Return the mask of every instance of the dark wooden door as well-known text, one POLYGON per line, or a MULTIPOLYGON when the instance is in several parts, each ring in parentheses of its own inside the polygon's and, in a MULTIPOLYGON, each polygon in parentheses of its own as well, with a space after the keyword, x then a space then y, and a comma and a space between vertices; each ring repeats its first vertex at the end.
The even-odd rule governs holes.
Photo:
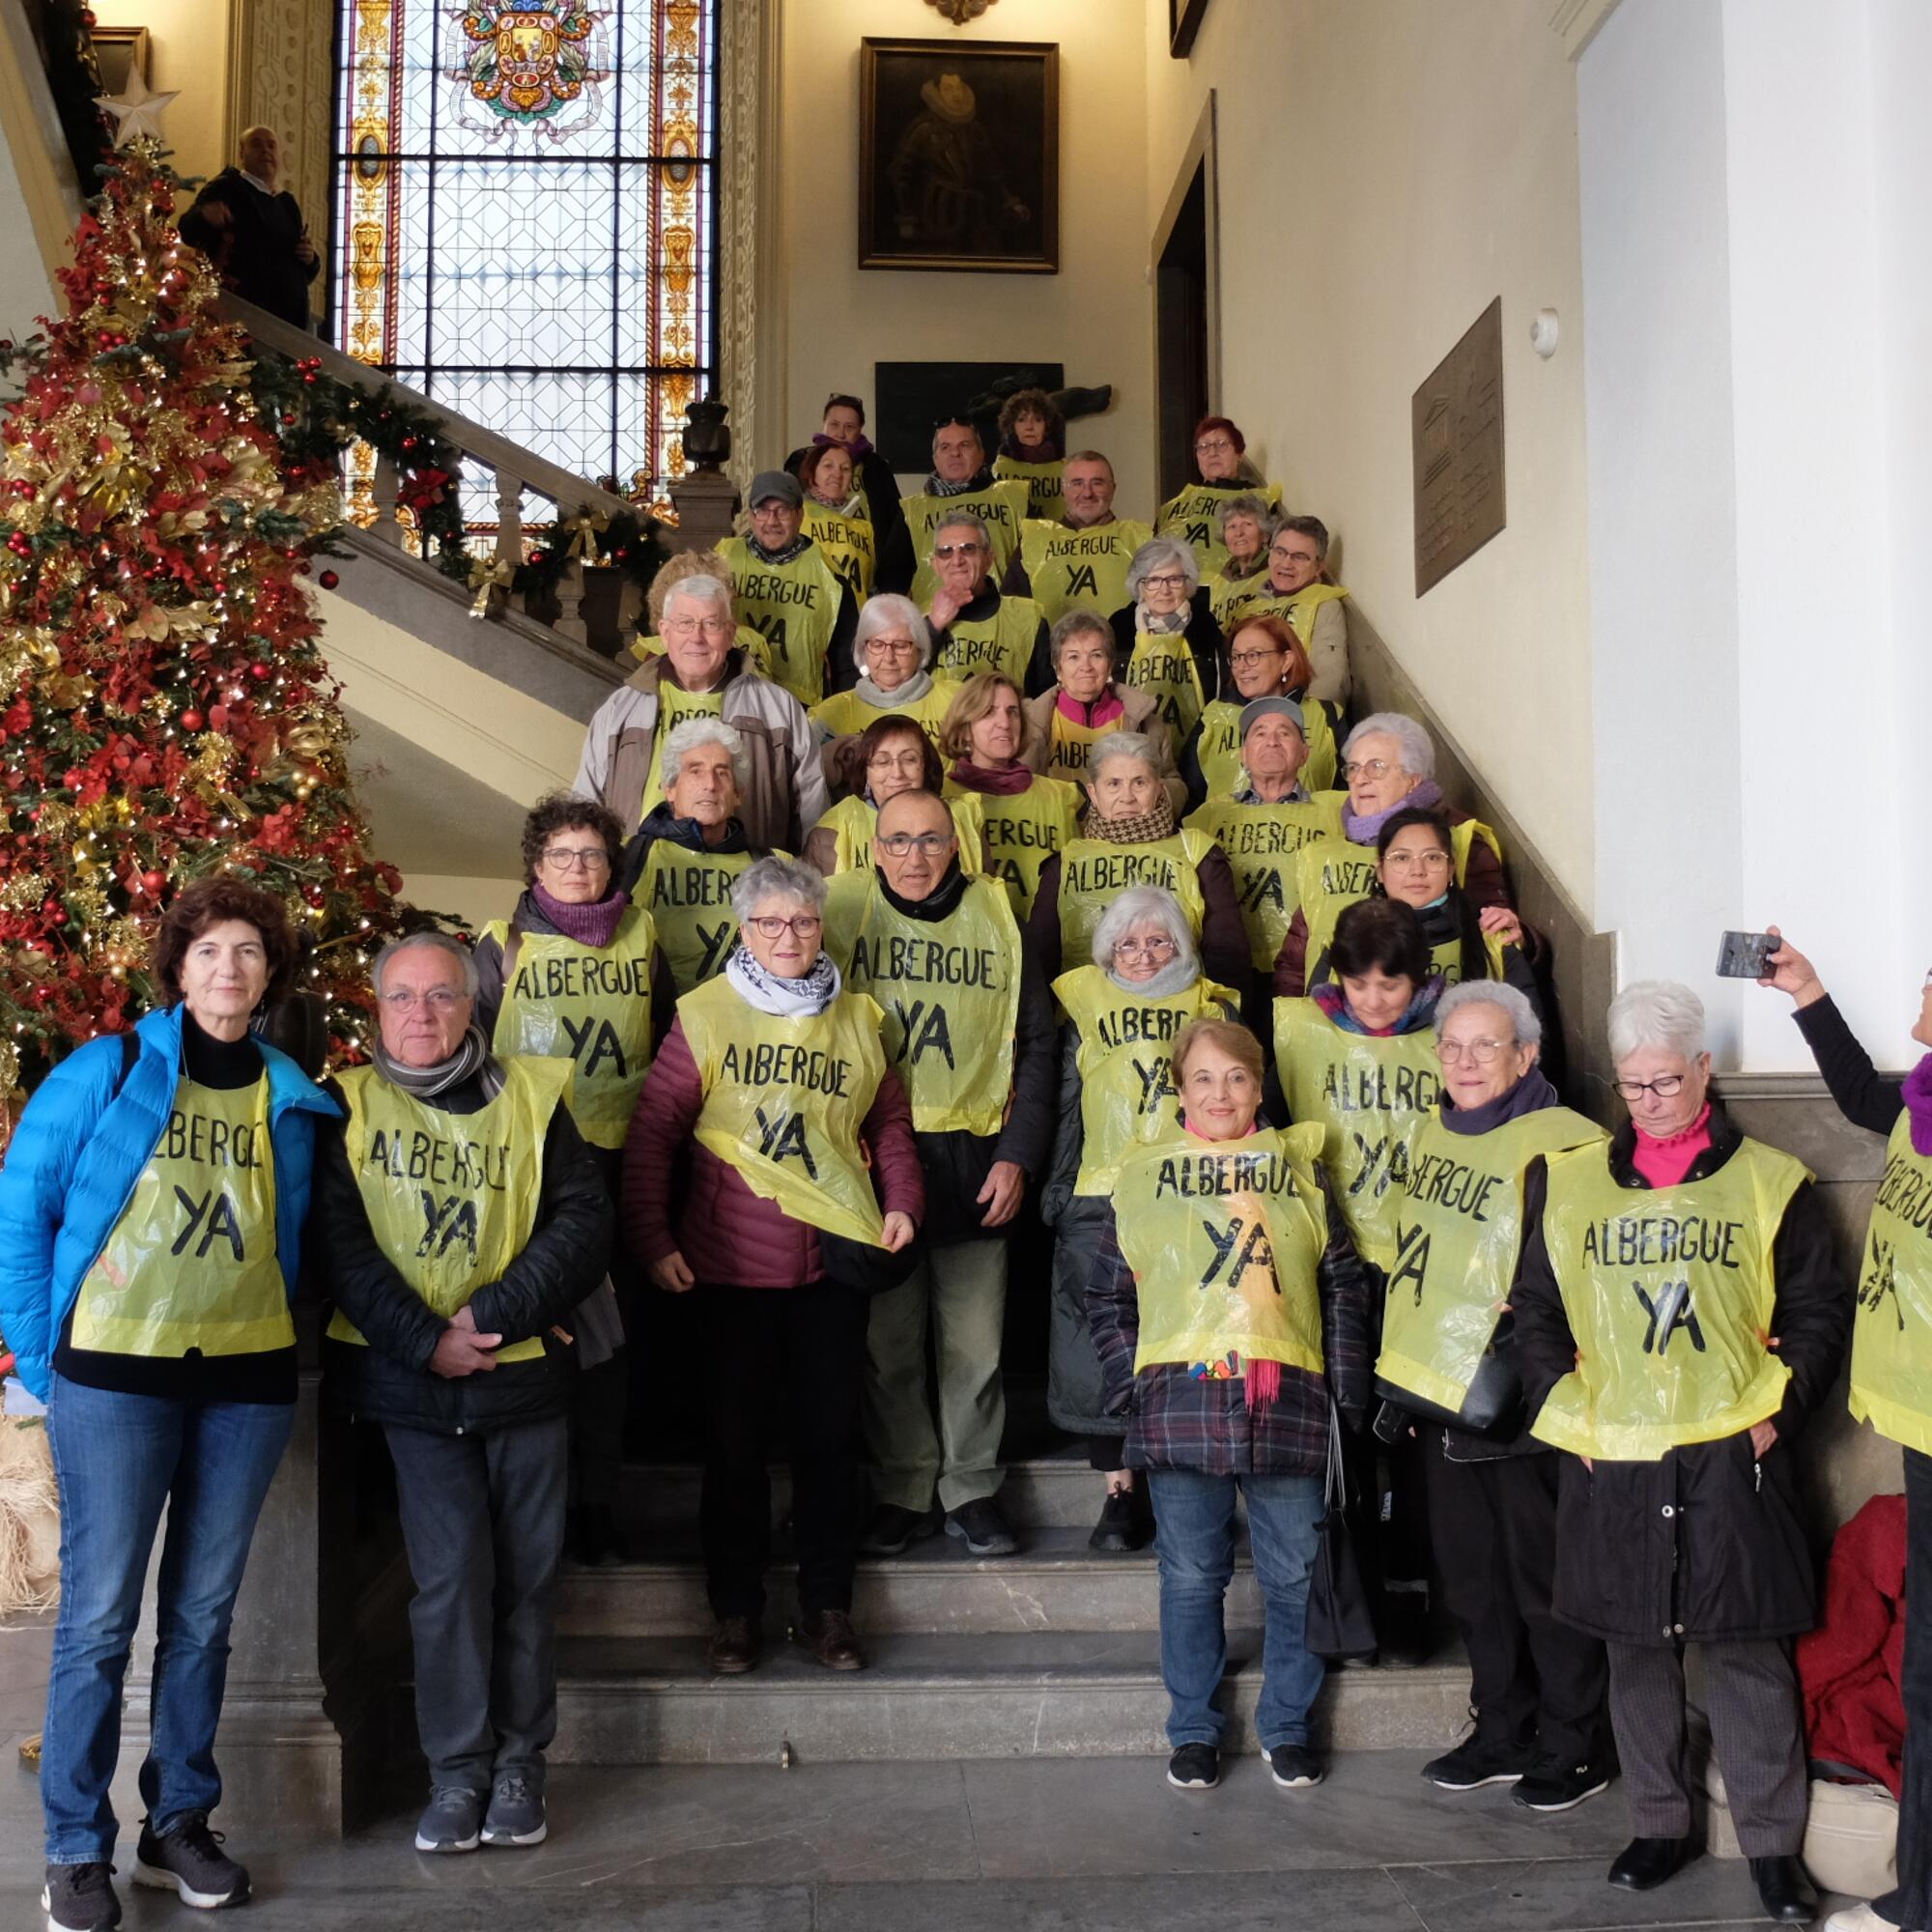
POLYGON ((1191 442, 1193 428, 1208 409, 1208 340, 1207 207, 1208 159, 1204 156, 1185 190, 1156 265, 1156 352, 1159 405, 1158 433, 1159 491, 1162 501, 1176 494, 1193 475, 1191 442))

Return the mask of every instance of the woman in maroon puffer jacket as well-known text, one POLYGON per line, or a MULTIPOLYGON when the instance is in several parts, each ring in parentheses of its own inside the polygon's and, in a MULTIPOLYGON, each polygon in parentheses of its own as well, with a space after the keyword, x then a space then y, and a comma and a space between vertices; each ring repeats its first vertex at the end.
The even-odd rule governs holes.
POLYGON ((745 869, 731 889, 740 940, 721 975, 679 1000, 676 1019, 654 1060, 625 1142, 620 1208, 627 1238, 661 1289, 702 1295, 707 1438, 700 1517, 709 1595, 718 1625, 709 1652, 713 1670, 742 1673, 757 1662, 772 1515, 767 1462, 773 1408, 782 1392, 790 1449, 803 1635, 822 1664, 842 1670, 864 1667, 849 1617, 859 1523, 854 1447, 869 1315, 869 1295, 830 1276, 820 1232, 891 1254, 912 1241, 925 1200, 909 1107, 879 1041, 879 1010, 867 996, 843 993, 837 966, 821 950, 825 881, 811 867, 771 856, 745 869), (674 1227, 671 1194, 685 1173, 674 1227))

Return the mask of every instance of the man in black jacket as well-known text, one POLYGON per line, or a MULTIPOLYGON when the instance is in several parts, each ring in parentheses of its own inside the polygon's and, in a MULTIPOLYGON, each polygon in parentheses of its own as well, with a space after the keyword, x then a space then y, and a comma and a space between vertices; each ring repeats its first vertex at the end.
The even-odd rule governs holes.
POLYGON ((416 1591, 412 1606, 418 1728, 434 1785, 414 1841, 423 1853, 539 1843, 546 1834, 543 1756, 556 1726, 552 1596, 564 1532, 571 1312, 602 1283, 614 1227, 608 1191, 565 1104, 571 1062, 548 1059, 493 1060, 473 1017, 477 975, 467 947, 429 931, 385 947, 373 969, 382 1023, 374 1065, 346 1070, 334 1084, 348 1116, 318 1144, 313 1218, 336 1308, 327 1351, 330 1393, 355 1414, 383 1423, 394 1461, 404 1538, 416 1591))
POLYGON ((259 125, 244 131, 240 142, 240 161, 206 184, 179 223, 183 239, 212 258, 225 286, 245 300, 306 331, 311 327, 308 290, 321 266, 294 194, 278 189, 281 161, 280 139, 273 129, 259 125))

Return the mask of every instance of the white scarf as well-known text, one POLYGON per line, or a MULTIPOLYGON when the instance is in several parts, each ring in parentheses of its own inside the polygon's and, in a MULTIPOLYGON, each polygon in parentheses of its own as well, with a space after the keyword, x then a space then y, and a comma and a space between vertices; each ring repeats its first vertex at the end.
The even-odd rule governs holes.
POLYGON ((740 940, 726 959, 724 974, 738 995, 757 1011, 776 1017, 814 1016, 823 1012, 840 993, 842 980, 830 954, 821 951, 811 970, 798 979, 783 979, 767 972, 740 940))
POLYGON ((1184 602, 1177 611, 1161 614, 1152 613, 1141 603, 1137 602, 1134 608, 1136 633, 1142 635, 1179 635, 1185 633, 1191 614, 1190 606, 1184 602))

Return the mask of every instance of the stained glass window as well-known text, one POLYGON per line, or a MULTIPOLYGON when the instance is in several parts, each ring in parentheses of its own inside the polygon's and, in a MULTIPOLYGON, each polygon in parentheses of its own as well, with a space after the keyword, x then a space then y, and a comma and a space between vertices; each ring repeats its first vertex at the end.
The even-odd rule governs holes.
MULTIPOLYGON (((338 0, 331 303, 333 338, 351 354, 582 476, 637 479, 656 503, 681 469, 685 405, 714 387, 718 0, 338 0)), ((495 508, 474 485, 465 504, 481 521, 495 508)))

